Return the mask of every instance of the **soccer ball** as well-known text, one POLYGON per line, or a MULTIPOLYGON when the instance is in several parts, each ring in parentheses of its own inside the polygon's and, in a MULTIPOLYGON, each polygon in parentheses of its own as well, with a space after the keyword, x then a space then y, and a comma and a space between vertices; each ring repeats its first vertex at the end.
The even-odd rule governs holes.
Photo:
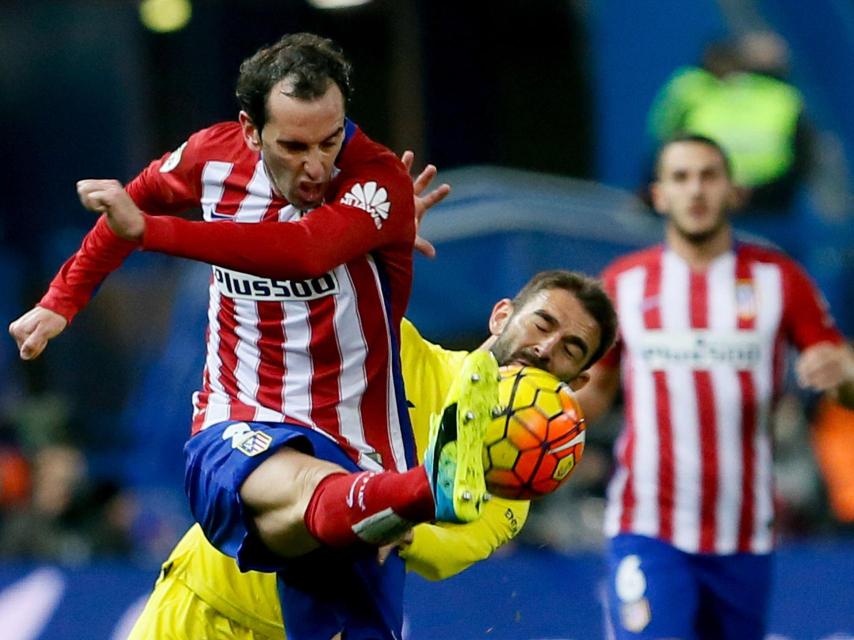
POLYGON ((585 422, 580 408, 568 386, 549 373, 533 367, 515 365, 502 368, 499 386, 499 398, 502 405, 488 427, 483 450, 483 461, 487 488, 493 495, 513 499, 533 499, 551 493, 566 481, 582 456, 585 440, 585 422))

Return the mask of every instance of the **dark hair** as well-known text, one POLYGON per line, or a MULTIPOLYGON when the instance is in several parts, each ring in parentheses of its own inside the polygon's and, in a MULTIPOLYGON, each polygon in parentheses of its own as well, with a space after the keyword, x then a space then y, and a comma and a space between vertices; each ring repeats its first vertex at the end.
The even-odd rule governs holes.
POLYGON ((347 105, 352 93, 350 81, 351 66, 338 46, 331 40, 309 33, 298 33, 284 36, 277 43, 261 49, 241 64, 236 87, 236 96, 241 108, 248 114, 256 128, 261 131, 267 120, 267 103, 270 92, 275 85, 286 78, 293 82, 288 95, 301 100, 314 100, 324 95, 333 81, 339 88, 347 105))
POLYGON ((544 290, 563 289, 572 294, 597 323, 600 329, 600 339, 598 347, 591 355, 584 367, 585 370, 596 363, 611 347, 616 337, 618 323, 616 312, 610 299, 603 289, 599 280, 587 276, 581 273, 564 270, 550 270, 538 273, 522 288, 512 301, 514 312, 521 310, 535 295, 544 290))
POLYGON ((719 154, 723 162, 727 177, 732 178, 732 168, 730 159, 728 155, 718 142, 706 136, 692 133, 682 132, 676 134, 664 141, 658 149, 655 160, 655 180, 660 179, 660 173, 661 161, 664 153, 671 145, 679 143, 697 143, 711 148, 719 154))

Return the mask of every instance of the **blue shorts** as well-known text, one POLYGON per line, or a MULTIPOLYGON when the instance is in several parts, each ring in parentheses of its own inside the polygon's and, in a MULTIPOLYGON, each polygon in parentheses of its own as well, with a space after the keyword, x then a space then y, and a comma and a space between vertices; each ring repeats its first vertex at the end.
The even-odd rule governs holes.
POLYGON ((609 577, 608 593, 610 621, 618 639, 629 640, 660 638, 762 640, 765 636, 771 580, 772 555, 743 553, 730 555, 690 554, 656 539, 635 535, 618 535, 609 542, 608 555, 609 577))
POLYGON ((242 570, 277 572, 283 614, 288 636, 291 640, 329 639, 342 630, 347 640, 400 640, 403 619, 404 562, 392 553, 381 567, 377 562, 377 549, 362 545, 342 551, 323 548, 297 558, 283 558, 269 551, 255 534, 239 495, 239 489, 252 471, 277 450, 286 446, 337 464, 356 473, 359 468, 333 440, 317 432, 298 425, 232 421, 216 424, 191 437, 185 446, 185 486, 192 514, 211 543, 225 554, 234 557, 242 570))

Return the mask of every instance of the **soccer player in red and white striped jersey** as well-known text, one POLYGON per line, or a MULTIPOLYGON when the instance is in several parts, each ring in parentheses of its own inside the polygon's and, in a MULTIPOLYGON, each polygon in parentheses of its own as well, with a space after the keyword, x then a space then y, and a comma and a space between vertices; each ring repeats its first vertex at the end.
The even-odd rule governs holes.
POLYGON ((697 136, 680 136, 660 149, 652 192, 656 209, 667 218, 665 243, 618 259, 604 270, 603 278, 621 321, 618 344, 593 371, 590 383, 578 396, 587 416, 599 414, 610 404, 621 382, 625 404, 625 426, 616 446, 616 470, 609 487, 605 529, 611 541, 611 613, 619 638, 691 637, 763 638, 773 537, 771 407, 781 385, 787 344, 801 351, 795 368, 802 386, 837 394, 843 402, 854 403, 854 354, 834 326, 821 297, 800 266, 778 251, 734 241, 727 215, 734 197, 728 160, 716 142, 697 136))
POLYGON ((175 151, 152 163, 124 189, 114 180, 82 180, 77 189, 84 207, 105 213, 76 254, 62 267, 40 304, 9 327, 24 359, 36 357, 86 303, 99 283, 137 246, 212 262, 206 364, 201 389, 194 397, 193 435, 186 445, 186 486, 193 514, 214 546, 237 559, 241 568, 278 572, 290 637, 316 639, 336 636, 393 639, 401 636, 403 563, 395 554, 378 565, 376 547, 392 541, 416 523, 433 520, 457 522, 477 519, 483 499, 482 437, 497 399, 497 363, 486 350, 470 355, 448 403, 457 405, 438 424, 424 465, 415 468, 414 441, 403 393, 398 350, 400 322, 410 293, 415 223, 414 189, 406 167, 391 151, 372 141, 345 117, 350 67, 334 43, 310 34, 294 34, 258 52, 242 64, 236 92, 242 108, 238 122, 218 124, 196 133, 175 151), (167 215, 199 207, 205 221, 191 222, 167 215), (122 212, 129 226, 116 226, 122 212))

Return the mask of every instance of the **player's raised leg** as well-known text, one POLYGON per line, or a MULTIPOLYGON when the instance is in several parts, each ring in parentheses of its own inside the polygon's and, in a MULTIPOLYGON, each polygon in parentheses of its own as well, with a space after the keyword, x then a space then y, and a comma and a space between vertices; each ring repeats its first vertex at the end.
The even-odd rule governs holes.
POLYGON ((291 447, 282 447, 253 469, 239 489, 244 513, 250 517, 256 534, 265 547, 279 556, 292 557, 302 555, 320 546, 343 547, 359 542, 377 545, 386 544, 396 539, 415 524, 426 521, 469 522, 479 517, 486 493, 482 465, 482 449, 486 428, 498 403, 498 367, 493 354, 480 350, 468 356, 449 392, 443 413, 434 420, 429 447, 424 465, 402 473, 391 471, 354 471, 346 462, 334 457, 324 459, 322 436, 310 453, 291 447))

